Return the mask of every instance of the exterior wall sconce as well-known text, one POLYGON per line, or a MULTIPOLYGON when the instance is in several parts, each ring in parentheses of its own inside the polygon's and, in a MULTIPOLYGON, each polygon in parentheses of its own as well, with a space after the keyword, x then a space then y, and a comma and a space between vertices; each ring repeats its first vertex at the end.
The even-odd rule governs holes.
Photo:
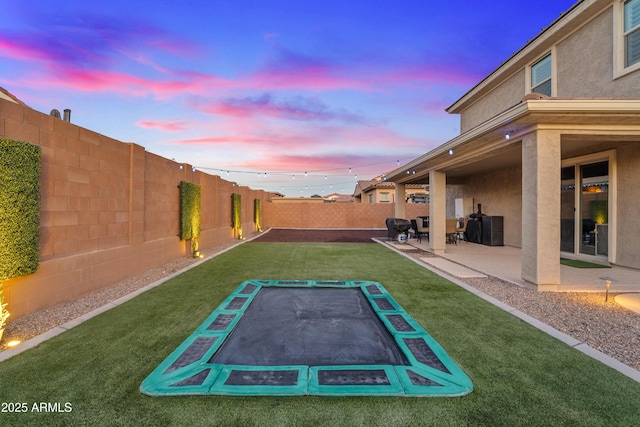
POLYGON ((505 139, 508 140, 510 139, 510 134, 508 133, 505 134, 505 139))
POLYGON ((449 155, 453 155, 454 154, 454 150, 453 149, 449 149, 448 153, 449 155))

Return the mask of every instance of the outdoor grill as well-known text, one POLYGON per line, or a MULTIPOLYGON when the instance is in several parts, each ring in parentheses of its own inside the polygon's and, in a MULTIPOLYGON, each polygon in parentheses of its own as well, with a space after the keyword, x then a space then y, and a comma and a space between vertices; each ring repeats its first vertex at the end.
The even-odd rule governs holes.
POLYGON ((411 227, 411 222, 408 220, 400 218, 386 218, 386 224, 388 232, 388 239, 396 239, 399 234, 406 234, 411 227))

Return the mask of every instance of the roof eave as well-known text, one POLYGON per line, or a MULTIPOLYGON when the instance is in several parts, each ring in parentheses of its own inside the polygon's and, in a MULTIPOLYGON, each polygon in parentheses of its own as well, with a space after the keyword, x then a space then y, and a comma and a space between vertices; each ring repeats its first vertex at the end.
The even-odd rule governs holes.
MULTIPOLYGON (((611 117, 617 115, 624 117, 629 115, 640 116, 640 100, 635 99, 553 99, 530 100, 522 102, 503 112, 421 156, 389 173, 386 177, 387 181, 403 183, 402 182, 415 175, 411 174, 407 175, 407 171, 421 169, 425 163, 434 161, 439 157, 445 160, 440 163, 449 163, 449 150, 455 152, 457 148, 492 132, 510 133, 516 130, 518 120, 529 115, 538 115, 551 118, 576 116, 585 117, 590 116, 611 117)), ((427 173, 421 170, 421 174, 427 173)))

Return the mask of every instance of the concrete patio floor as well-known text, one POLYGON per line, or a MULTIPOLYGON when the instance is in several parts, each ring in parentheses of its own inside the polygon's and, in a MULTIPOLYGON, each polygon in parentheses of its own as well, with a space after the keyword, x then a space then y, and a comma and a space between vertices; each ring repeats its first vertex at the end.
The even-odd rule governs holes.
MULTIPOLYGON (((448 267, 457 268, 452 266, 463 266, 475 271, 496 277, 523 287, 531 287, 521 277, 521 249, 509 246, 488 246, 460 241, 456 244, 446 244, 445 253, 440 255, 444 259, 453 263, 449 265, 438 262, 438 258, 426 259, 424 261, 457 277, 464 277, 454 271, 447 271, 448 267)), ((561 265, 561 284, 556 286, 547 286, 540 290, 546 291, 565 292, 606 292, 606 283, 600 277, 610 277, 616 281, 611 283, 610 292, 617 294, 624 293, 617 297, 616 301, 627 308, 640 313, 640 270, 616 266, 609 268, 578 268, 561 265)), ((406 245, 429 251, 429 242, 424 238, 420 244, 416 239, 409 239, 406 245)))

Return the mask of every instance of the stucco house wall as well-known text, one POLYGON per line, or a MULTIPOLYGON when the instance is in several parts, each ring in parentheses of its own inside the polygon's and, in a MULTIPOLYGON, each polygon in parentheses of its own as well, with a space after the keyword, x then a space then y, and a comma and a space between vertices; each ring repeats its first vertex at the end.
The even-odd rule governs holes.
POLYGON ((614 41, 613 27, 614 17, 613 8, 610 7, 587 24, 579 29, 569 37, 557 45, 557 69, 558 97, 578 97, 591 98, 595 97, 636 98, 640 89, 637 73, 632 73, 616 78, 611 78, 614 68, 613 39, 614 41))
POLYGON ((617 220, 618 224, 617 243, 617 265, 640 268, 640 184, 640 143, 634 142, 622 142, 616 144, 617 154, 617 178, 618 184, 617 201, 617 220))
POLYGON ((473 198, 474 204, 474 212, 478 210, 476 205, 481 204, 483 214, 493 216, 504 216, 504 244, 508 246, 521 247, 522 243, 522 170, 521 166, 517 166, 493 171, 468 177, 456 185, 447 186, 447 218, 454 218, 454 198, 473 198))
MULTIPOLYGON (((632 73, 614 78, 614 13, 613 2, 598 2, 603 4, 600 12, 589 21, 557 43, 543 42, 538 46, 536 55, 542 56, 553 49, 553 59, 556 68, 555 81, 557 92, 554 96, 561 98, 635 98, 639 89, 637 73, 632 73)), ((464 106, 460 112, 461 134, 518 103, 527 93, 526 68, 539 57, 529 55, 529 57, 514 61, 513 66, 504 71, 502 76, 494 82, 487 83, 486 90, 473 101, 464 106)))
POLYGON ((387 188, 374 188, 362 193, 362 203, 368 204, 369 203, 395 203, 395 191, 393 187, 389 187, 387 188), (383 199, 383 194, 386 195, 386 200, 383 199), (373 199, 370 202, 370 197, 373 199))
POLYGON ((524 70, 520 70, 483 97, 465 109, 460 116, 460 120, 461 134, 480 124, 489 118, 493 117, 512 106, 520 102, 525 93, 525 74, 524 70))

